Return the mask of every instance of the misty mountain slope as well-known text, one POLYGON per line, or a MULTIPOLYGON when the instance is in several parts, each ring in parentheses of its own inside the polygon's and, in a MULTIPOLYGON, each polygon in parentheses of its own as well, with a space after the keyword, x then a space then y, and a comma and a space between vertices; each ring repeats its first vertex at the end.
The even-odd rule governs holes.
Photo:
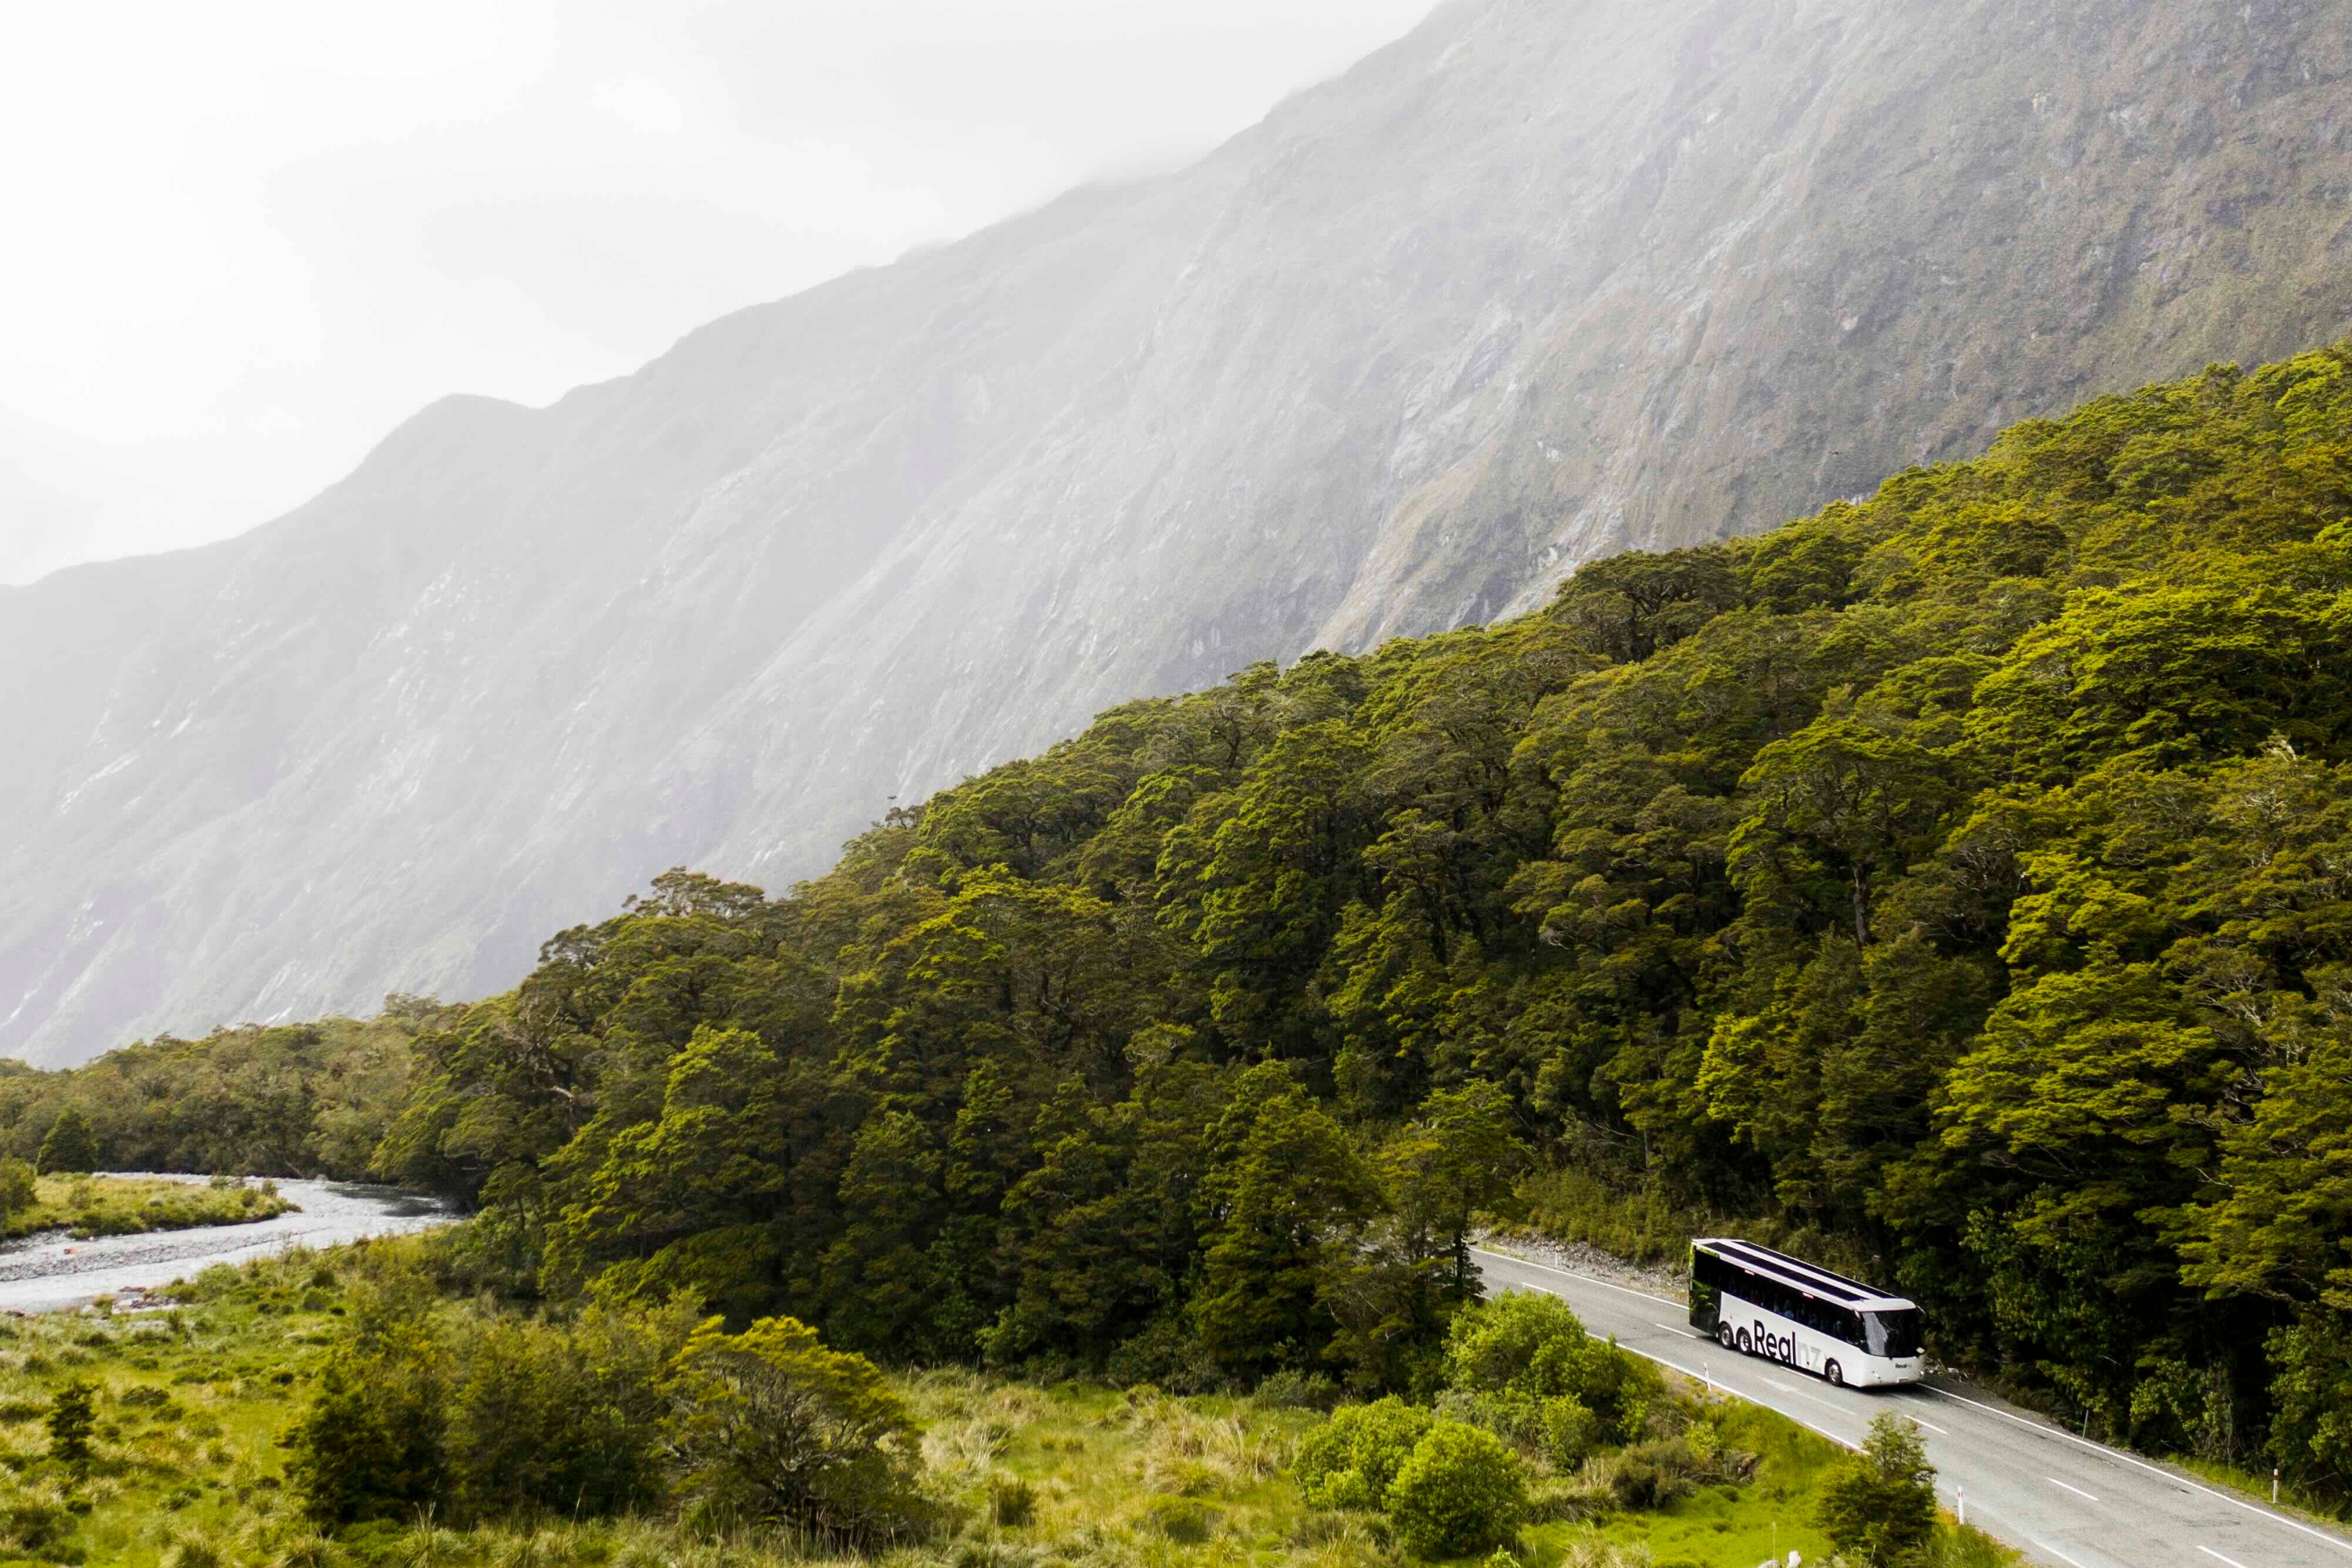
POLYGON ((1456 0, 1412 35, 1177 174, 1073 195, 982 235, 711 323, 636 374, 530 411, 473 398, 436 405, 308 507, 237 541, 185 554, 71 571, 0 597, 0 1047, 63 1061, 150 1030, 360 1006, 393 987, 467 995, 509 984, 548 929, 596 914, 675 861, 778 885, 812 869, 883 806, 1053 740, 1111 701, 1205 684, 1247 661, 1497 616, 1600 553, 1764 528, 1916 461, 1969 454, 2004 422, 2222 358, 2256 361, 2339 335, 2352 321, 2352 40, 2337 4, 1876 4, 1456 0))

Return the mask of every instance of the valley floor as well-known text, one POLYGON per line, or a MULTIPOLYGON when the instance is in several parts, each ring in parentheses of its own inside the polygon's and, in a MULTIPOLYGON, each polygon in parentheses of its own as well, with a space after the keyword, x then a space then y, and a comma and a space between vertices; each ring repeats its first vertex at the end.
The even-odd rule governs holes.
MULTIPOLYGON (((324 1537, 301 1517, 289 1486, 281 1438, 345 1339, 355 1253, 293 1253, 206 1270, 169 1310, 127 1314, 95 1309, 0 1322, 0 1561, 193 1568, 397 1564, 526 1568, 764 1565, 812 1560, 790 1542, 745 1537, 698 1539, 667 1522, 543 1521, 521 1527, 451 1530, 433 1518, 373 1521, 324 1537), (46 1418, 70 1381, 95 1389, 92 1458, 79 1474, 51 1457, 46 1418)), ((1376 1515, 1307 1508, 1286 1473, 1295 1448, 1321 1415, 1235 1397, 1181 1397, 1070 1382, 1045 1388, 963 1371, 929 1371, 893 1378, 923 1427, 924 1483, 952 1521, 940 1537, 880 1554, 885 1564, 949 1563, 957 1568, 1387 1568, 1408 1560, 1376 1515)), ((1517 1559, 1528 1568, 1752 1568, 1769 1553, 1823 1563, 1829 1545, 1810 1522, 1832 1445, 1760 1407, 1718 1400, 1703 1407, 1717 1441, 1758 1458, 1745 1484, 1707 1486, 1656 1510, 1593 1507, 1609 1482, 1605 1458, 1523 1535, 1517 1559)), ((1999 1560, 1980 1540, 1940 1562, 1990 1564, 1999 1560)))

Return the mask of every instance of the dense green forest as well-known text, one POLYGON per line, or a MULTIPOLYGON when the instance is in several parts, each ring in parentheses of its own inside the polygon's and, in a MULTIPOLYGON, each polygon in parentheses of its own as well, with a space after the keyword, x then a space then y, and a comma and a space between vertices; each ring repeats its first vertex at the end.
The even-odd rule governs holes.
POLYGON ((66 1168, 352 1178, 370 1173, 375 1149, 397 1110, 408 1079, 411 1042, 420 1031, 456 1021, 458 1012, 415 998, 393 997, 378 1019, 223 1029, 198 1042, 164 1038, 111 1052, 72 1072, 37 1072, 14 1062, 0 1062, 0 1156, 41 1163, 44 1142, 64 1110, 73 1109, 86 1121, 92 1147, 66 1168))
POLYGON ((2247 374, 2230 367, 2011 428, 1980 461, 1917 470, 1765 537, 1591 565, 1526 619, 1243 672, 1217 690, 1115 709, 1077 739, 896 812, 790 897, 676 872, 608 921, 562 932, 512 994, 397 1025, 415 1063, 373 1163, 482 1207, 466 1242, 473 1281, 519 1296, 652 1301, 686 1286, 736 1318, 790 1310, 851 1351, 1209 1387, 1292 1369, 1370 1391, 1432 1388, 1449 1317, 1471 1291, 1465 1237, 1533 1201, 1555 1226, 1615 1236, 1642 1215, 1693 1215, 1785 1237, 1894 1280, 1929 1307, 1938 1354, 2042 1395, 2098 1433, 2221 1460, 2268 1454, 2322 1493, 2352 1489, 2352 345, 2247 374))

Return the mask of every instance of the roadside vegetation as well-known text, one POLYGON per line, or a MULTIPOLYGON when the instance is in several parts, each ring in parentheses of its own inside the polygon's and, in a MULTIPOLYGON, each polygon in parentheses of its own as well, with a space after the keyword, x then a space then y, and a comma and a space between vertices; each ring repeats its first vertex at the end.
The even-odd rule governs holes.
MULTIPOLYGON (((682 1303, 530 1314, 448 1294, 443 1247, 415 1238, 217 1268, 174 1289, 171 1309, 126 1316, 102 1310, 0 1321, 0 1549, 22 1561, 176 1568, 415 1564, 740 1565, 850 1560, 961 1568, 1209 1568, 1247 1561, 1342 1568, 1509 1559, 1530 1568, 1750 1568, 1772 1549, 1833 1562, 1841 1498, 1864 1472, 1829 1445, 1768 1412, 1700 1395, 1597 1341, 1550 1298, 1508 1298, 1463 1314, 1435 1404, 1339 1403, 1328 1383, 1278 1376, 1255 1393, 1186 1396, 1076 1380, 1043 1386, 967 1369, 884 1371, 782 1319, 729 1325, 682 1303)), ((1981 1539, 1937 1525, 1920 1479, 1897 1466, 1865 1496, 1861 1514, 1926 1525, 1868 1563, 1996 1564, 1981 1539)))

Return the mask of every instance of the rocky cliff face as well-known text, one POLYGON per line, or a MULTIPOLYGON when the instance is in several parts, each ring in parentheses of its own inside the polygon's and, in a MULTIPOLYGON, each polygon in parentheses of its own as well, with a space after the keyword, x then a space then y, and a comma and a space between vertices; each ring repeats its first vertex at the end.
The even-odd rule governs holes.
POLYGON ((469 995, 510 983, 548 931, 599 913, 673 862, 781 886, 887 806, 1053 740, 1111 701, 1209 682, 1246 662, 1487 618, 1532 605, 1581 560, 1767 527, 1909 465, 1975 451, 2000 424, 2209 362, 2273 357, 2352 329, 2352 14, 2335 0, 2113 0, 2057 7, 2003 0, 1454 0, 1415 33, 1177 175, 1072 196, 968 240, 713 323, 642 371, 536 410, 460 398, 429 408, 315 502, 237 541, 184 554, 70 571, 0 596, 0 1047, 61 1063, 146 1032, 371 1005, 388 988, 469 995))

